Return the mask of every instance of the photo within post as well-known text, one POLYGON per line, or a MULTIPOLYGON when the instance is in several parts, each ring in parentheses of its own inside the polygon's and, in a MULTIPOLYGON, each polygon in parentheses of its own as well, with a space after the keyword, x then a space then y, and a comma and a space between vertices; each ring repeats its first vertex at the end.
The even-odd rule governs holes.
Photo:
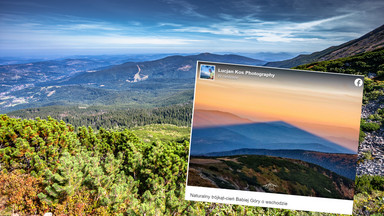
POLYGON ((239 65, 198 61, 196 78, 186 195, 187 200, 214 202, 333 213, 352 214, 359 134, 363 87, 363 76, 239 65))

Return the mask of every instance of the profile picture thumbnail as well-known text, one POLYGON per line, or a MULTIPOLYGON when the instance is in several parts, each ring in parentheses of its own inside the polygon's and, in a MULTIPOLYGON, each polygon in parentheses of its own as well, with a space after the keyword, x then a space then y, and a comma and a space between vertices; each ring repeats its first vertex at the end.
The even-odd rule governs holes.
POLYGON ((203 79, 207 79, 214 80, 215 76, 215 66, 213 65, 206 65, 202 64, 200 68, 200 78, 203 79))

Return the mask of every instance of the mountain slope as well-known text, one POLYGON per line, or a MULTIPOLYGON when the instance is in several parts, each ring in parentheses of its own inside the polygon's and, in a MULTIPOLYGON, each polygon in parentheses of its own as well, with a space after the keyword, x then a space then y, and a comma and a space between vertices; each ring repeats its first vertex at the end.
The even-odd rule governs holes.
POLYGON ((376 29, 366 34, 359 38, 345 43, 338 46, 333 46, 321 51, 317 52, 307 55, 300 55, 294 58, 287 60, 268 63, 264 66, 289 68, 308 63, 319 61, 332 60, 344 57, 346 57, 366 52, 374 50, 379 48, 384 47, 384 24, 376 29))
POLYGON ((199 60, 231 63, 255 65, 261 65, 265 63, 264 61, 254 59, 237 55, 219 55, 207 53, 203 53, 198 55, 184 56, 169 56, 155 61, 135 62, 130 62, 114 66, 104 70, 100 70, 92 73, 85 73, 72 77, 68 80, 64 80, 61 84, 79 84, 102 85, 106 88, 110 88, 114 89, 119 88, 130 88, 134 85, 137 86, 140 81, 153 82, 161 81, 162 83, 171 82, 173 83, 182 80, 184 82, 189 82, 193 83, 196 71, 196 61, 199 60), (190 81, 184 81, 186 79, 190 81))

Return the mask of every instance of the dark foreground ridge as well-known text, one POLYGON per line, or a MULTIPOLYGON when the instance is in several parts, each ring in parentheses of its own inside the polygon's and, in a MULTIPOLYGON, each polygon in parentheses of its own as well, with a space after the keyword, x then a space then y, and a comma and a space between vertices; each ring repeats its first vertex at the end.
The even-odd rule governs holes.
POLYGON ((344 199, 353 199, 354 189, 354 181, 348 178, 339 175, 331 171, 314 164, 309 163, 298 160, 268 156, 252 155, 239 155, 235 156, 215 157, 191 157, 189 166, 188 185, 196 186, 231 189, 251 191, 267 192, 318 197, 344 199))

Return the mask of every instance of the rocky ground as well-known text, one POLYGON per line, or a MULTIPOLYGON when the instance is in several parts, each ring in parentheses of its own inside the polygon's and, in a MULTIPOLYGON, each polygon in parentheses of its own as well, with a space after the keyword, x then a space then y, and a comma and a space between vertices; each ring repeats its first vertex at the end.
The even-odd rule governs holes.
MULTIPOLYGON (((357 168, 357 175, 359 176, 367 174, 370 175, 377 175, 384 176, 384 130, 383 125, 378 131, 370 132, 366 132, 366 136, 364 141, 360 144, 359 149, 359 154, 358 158, 360 162, 357 168)), ((377 100, 370 103, 362 107, 362 118, 366 118, 373 114, 380 108, 384 108, 384 97, 382 96, 377 100)))
POLYGON ((357 171, 358 176, 366 174, 371 175, 379 175, 384 176, 384 138, 383 140, 384 134, 384 129, 380 129, 382 130, 371 133, 366 133, 367 135, 364 141, 360 144, 359 151, 359 155, 358 159, 363 161, 358 164, 357 171))

